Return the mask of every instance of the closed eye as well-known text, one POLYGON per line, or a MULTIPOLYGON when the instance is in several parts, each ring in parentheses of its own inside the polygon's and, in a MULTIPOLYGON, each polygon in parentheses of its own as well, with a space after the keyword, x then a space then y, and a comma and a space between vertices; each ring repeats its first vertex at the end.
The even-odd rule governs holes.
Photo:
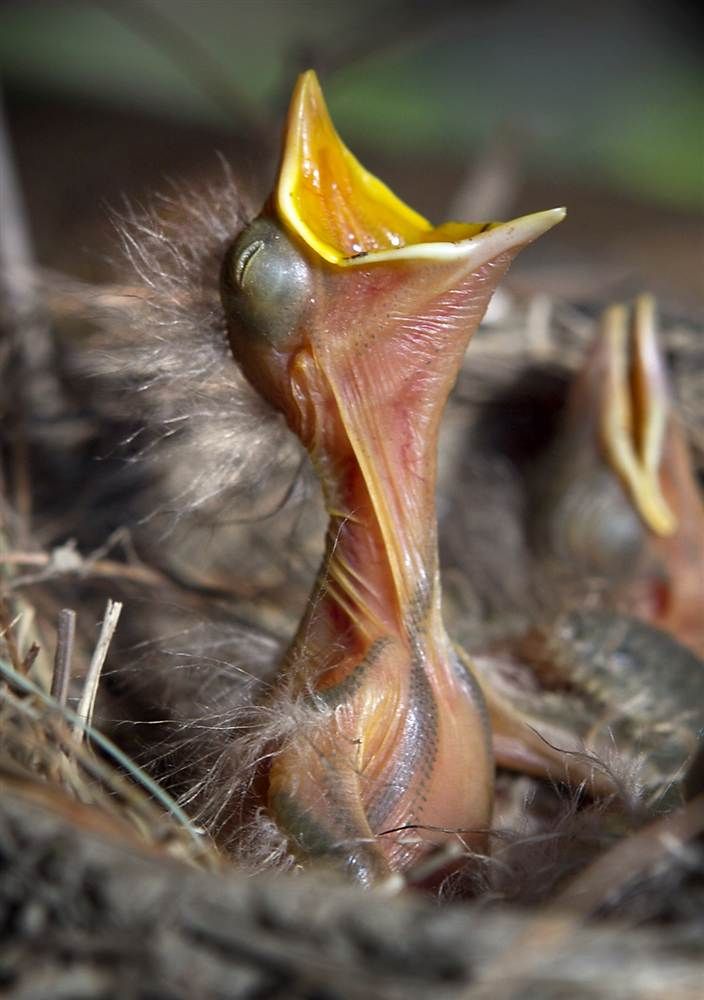
POLYGON ((253 258, 260 250, 264 248, 264 242, 261 240, 255 240, 247 247, 242 252, 237 262, 235 270, 235 280, 240 287, 244 286, 246 271, 253 258))

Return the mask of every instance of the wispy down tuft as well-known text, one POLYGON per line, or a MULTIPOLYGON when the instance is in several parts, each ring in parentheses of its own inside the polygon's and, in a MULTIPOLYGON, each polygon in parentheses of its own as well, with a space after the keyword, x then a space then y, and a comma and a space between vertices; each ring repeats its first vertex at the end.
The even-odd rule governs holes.
POLYGON ((99 351, 89 362, 119 385, 121 414, 125 412, 125 392, 137 422, 145 420, 150 429, 136 432, 141 457, 154 457, 168 481, 164 491, 169 507, 180 515, 196 511, 206 512, 214 499, 222 511, 226 494, 247 493, 266 481, 293 451, 280 419, 262 402, 242 376, 230 354, 219 293, 220 266, 226 248, 252 215, 226 167, 224 181, 206 190, 175 188, 170 195, 157 195, 148 208, 127 207, 113 216, 135 285, 126 289, 126 304, 108 318, 99 351))

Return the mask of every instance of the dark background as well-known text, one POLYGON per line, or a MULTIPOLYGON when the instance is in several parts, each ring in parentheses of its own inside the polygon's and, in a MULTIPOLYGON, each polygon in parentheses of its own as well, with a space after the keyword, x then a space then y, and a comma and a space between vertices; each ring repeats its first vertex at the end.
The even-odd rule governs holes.
POLYGON ((112 242, 106 211, 125 195, 139 201, 174 178, 195 187, 220 174, 218 151, 232 164, 243 186, 260 198, 271 184, 282 117, 297 73, 311 65, 319 71, 338 129, 359 158, 416 208, 438 222, 447 217, 500 218, 566 203, 569 220, 524 257, 512 281, 578 301, 600 301, 648 288, 669 308, 693 313, 704 305, 704 69, 701 57, 701 22, 694 5, 650 2, 472 2, 388 0, 281 2, 274 0, 115 0, 101 3, 16 1, 0 3, 0 71, 10 134, 41 264, 89 277, 106 277, 112 242))

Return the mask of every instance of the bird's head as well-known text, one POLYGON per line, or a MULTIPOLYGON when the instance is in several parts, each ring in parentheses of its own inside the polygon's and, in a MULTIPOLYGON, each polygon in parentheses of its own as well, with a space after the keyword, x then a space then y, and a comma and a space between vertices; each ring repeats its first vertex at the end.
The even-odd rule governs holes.
POLYGON ((286 123, 282 156, 274 191, 260 215, 238 235, 224 259, 222 289, 232 350, 248 378, 283 414, 310 447, 323 411, 333 403, 344 419, 358 402, 367 407, 413 405, 419 377, 433 377, 432 393, 443 405, 469 338, 481 318, 496 284, 517 251, 563 219, 564 209, 555 209, 503 223, 447 223, 436 228, 397 197, 355 159, 334 130, 315 72, 307 71, 297 82, 286 123), (315 386, 302 389, 296 371, 303 356, 317 373, 315 386))

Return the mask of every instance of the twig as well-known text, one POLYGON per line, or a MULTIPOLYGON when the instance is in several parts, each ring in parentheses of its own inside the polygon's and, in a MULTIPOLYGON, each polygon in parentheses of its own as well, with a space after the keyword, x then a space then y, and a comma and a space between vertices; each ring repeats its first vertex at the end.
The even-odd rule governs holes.
POLYGON ((74 733, 78 741, 82 740, 86 725, 91 723, 100 676, 107 654, 110 643, 118 622, 122 608, 122 604, 108 599, 99 637, 87 673, 81 698, 76 711, 78 720, 74 727, 74 733))
POLYGON ((527 333, 532 355, 539 361, 545 361, 550 355, 552 348, 550 334, 554 304, 553 299, 548 295, 540 293, 532 297, 528 306, 527 333))
POLYGON ((9 384, 13 397, 11 401, 13 443, 12 464, 14 476, 14 506, 19 515, 18 530, 20 537, 29 538, 29 524, 32 508, 32 495, 27 434, 27 424, 29 416, 52 422, 62 410, 63 393, 54 362, 55 347, 48 315, 38 291, 34 263, 34 256, 28 221, 13 158, 10 137, 6 124, 0 95, 0 216, 0 299, 5 307, 1 318, 9 334, 8 340, 11 345, 10 358, 14 358, 18 369, 9 384))
POLYGON ((25 655, 22 664, 23 672, 26 676, 30 671, 40 651, 41 647, 34 641, 30 646, 25 655))
MULTIPOLYGON (((95 558, 95 552, 83 557, 71 545, 66 544, 49 553, 16 551, 0 553, 0 566, 35 566, 40 568, 39 572, 13 577, 9 589, 14 590, 63 577, 75 576, 81 578, 96 577, 124 580, 150 587, 169 587, 192 594, 197 588, 185 584, 177 578, 144 564, 125 563, 114 560, 95 558)), ((235 578, 227 589, 213 586, 204 588, 210 595, 247 600, 259 597, 262 588, 235 578)))
POLYGON ((14 636, 14 628, 17 619, 13 619, 10 609, 4 597, 0 596, 0 639, 3 639, 11 662, 16 671, 21 674, 23 673, 23 663, 21 655, 14 636))
POLYGON ((478 156, 467 169, 448 207, 447 217, 453 219, 499 219, 508 217, 516 198, 521 178, 521 153, 528 137, 511 125, 498 128, 478 156))
POLYGON ((0 95, 0 170, 2 177, 0 188, 0 213, 3 223, 0 233, 0 281, 4 298, 4 306, 12 320, 23 316, 36 305, 33 275, 31 246, 28 227, 11 148, 11 142, 5 119, 2 100, 0 95))
POLYGON ((4 564, 12 566, 34 566, 42 568, 42 572, 20 576, 12 581, 12 589, 47 581, 58 577, 70 575, 118 578, 151 586, 162 586, 170 582, 163 574, 147 566, 124 563, 115 560, 95 559, 90 555, 84 558, 71 549, 73 557, 70 561, 62 559, 67 547, 63 545, 60 550, 55 550, 51 553, 37 552, 9 552, 0 555, 0 565, 4 564))
POLYGON ((58 618, 57 641, 50 695, 63 707, 66 703, 71 672, 71 665, 75 634, 76 613, 71 609, 61 609, 58 618))
MULTIPOLYGON (((55 710, 72 725, 74 732, 80 731, 109 758, 147 792, 183 827, 201 853, 203 849, 203 837, 185 813, 166 791, 107 737, 67 706, 59 706, 51 696, 0 658, 0 675, 11 687, 25 695, 31 695, 47 708, 55 710)), ((81 764, 111 787, 115 787, 137 809, 135 791, 119 772, 109 774, 99 757, 83 753, 81 764)), ((16 699, 16 706, 29 717, 39 721, 40 716, 37 710, 27 703, 26 698, 16 699)), ((75 752, 81 753, 80 743, 75 752)))

